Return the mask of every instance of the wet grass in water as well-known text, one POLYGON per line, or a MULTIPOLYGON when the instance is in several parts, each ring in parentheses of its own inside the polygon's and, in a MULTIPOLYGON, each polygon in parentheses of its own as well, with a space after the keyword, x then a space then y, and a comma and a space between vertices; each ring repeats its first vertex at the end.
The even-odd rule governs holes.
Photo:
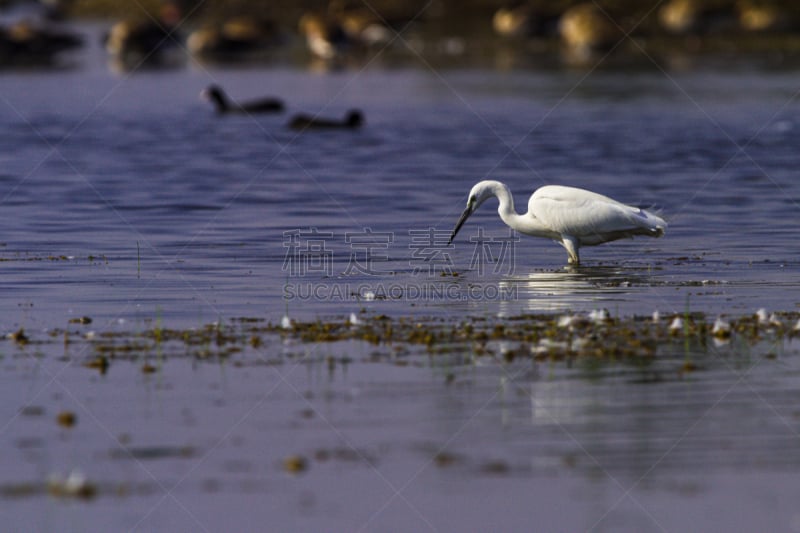
MULTIPOLYGON (((655 316, 612 317, 606 310, 583 314, 533 314, 502 318, 470 317, 458 319, 399 317, 362 313, 347 317, 309 321, 289 320, 275 324, 258 317, 240 317, 188 329, 169 328, 158 316, 138 330, 92 330, 101 320, 84 317, 70 321, 66 329, 30 333, 23 329, 8 334, 0 345, 4 358, 19 359, 35 356, 38 361, 51 356, 104 376, 131 364, 146 383, 176 369, 167 362, 211 363, 236 369, 307 363, 317 366, 331 378, 337 373, 348 374, 351 365, 388 365, 401 372, 423 367, 432 368, 433 386, 460 390, 485 374, 499 379, 504 389, 515 395, 527 396, 530 382, 574 379, 597 383, 657 386, 664 382, 696 381, 705 374, 714 383, 715 370, 735 368, 749 369, 760 360, 785 360, 798 353, 800 313, 790 312, 721 318, 687 310, 679 316, 655 316)), ((9 482, 0 486, 0 499, 13 499, 44 496, 85 500, 140 490, 133 485, 95 482, 78 471, 33 482, 9 482)), ((146 461, 197 457, 197 443, 148 443, 114 450, 111 459, 146 461)), ((298 476, 309 469, 333 459, 352 461, 324 447, 284 455, 273 469, 298 476)), ((64 434, 80 430, 88 422, 79 418, 73 410, 61 408, 49 422, 64 434)), ((508 461, 480 460, 480 474, 505 475, 509 469, 508 461)), ((431 457, 442 468, 459 462, 458 457, 442 452, 431 457)), ((22 407, 19 416, 40 417, 45 409, 31 405, 22 407)), ((316 411, 307 405, 300 414, 302 420, 315 419, 316 411)), ((370 455, 352 451, 359 462, 368 462, 370 455)), ((100 382, 94 376, 88 383, 100 382)))
POLYGON ((233 360, 236 365, 279 364, 289 343, 297 346, 328 343, 335 345, 355 342, 376 347, 376 353, 391 354, 391 360, 397 362, 406 356, 425 355, 435 364, 447 358, 448 364, 471 364, 479 357, 495 357, 507 363, 517 360, 552 361, 594 360, 608 364, 664 359, 675 360, 681 372, 698 371, 702 357, 723 352, 755 357, 785 353, 787 343, 800 334, 797 312, 774 313, 768 317, 763 314, 714 321, 703 313, 691 312, 688 307, 683 314, 668 318, 636 316, 628 318, 613 318, 606 311, 572 315, 521 315, 503 319, 474 317, 455 320, 436 318, 425 319, 362 314, 354 323, 352 318, 307 321, 285 320, 277 325, 255 317, 242 317, 188 329, 172 329, 163 325, 159 317, 152 326, 139 331, 86 331, 95 321, 88 317, 70 320, 70 328, 32 337, 22 328, 5 336, 19 350, 26 350, 30 344, 41 346, 63 342, 65 359, 71 359, 70 353, 82 353, 80 364, 105 374, 114 363, 129 361, 141 364, 144 373, 158 372, 167 360, 181 358, 215 361, 233 360), (76 346, 87 348, 67 350, 76 346))

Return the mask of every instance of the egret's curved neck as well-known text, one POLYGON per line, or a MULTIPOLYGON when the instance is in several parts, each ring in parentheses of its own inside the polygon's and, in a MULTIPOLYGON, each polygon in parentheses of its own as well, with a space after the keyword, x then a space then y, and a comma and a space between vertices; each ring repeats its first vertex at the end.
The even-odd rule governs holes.
POLYGON ((492 186, 492 191, 499 201, 498 213, 503 222, 513 229, 520 231, 524 231, 522 218, 515 210, 513 197, 509 188, 504 184, 496 181, 492 186))
POLYGON ((516 212, 512 195, 508 187, 504 184, 500 182, 494 182, 491 187, 493 194, 498 198, 499 202, 498 213, 503 222, 516 231, 529 235, 540 236, 549 238, 553 237, 553 232, 548 228, 531 212, 521 215, 516 212))

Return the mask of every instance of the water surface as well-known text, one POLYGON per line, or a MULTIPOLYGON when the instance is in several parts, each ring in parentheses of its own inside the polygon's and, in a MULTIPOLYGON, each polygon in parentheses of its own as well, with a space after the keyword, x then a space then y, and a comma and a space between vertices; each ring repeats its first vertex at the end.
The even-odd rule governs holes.
POLYGON ((0 323, 7 333, 23 328, 33 341, 23 347, 9 340, 2 345, 0 444, 3 450, 4 524, 40 530, 264 530, 591 530, 606 531, 797 530, 797 342, 767 337, 762 344, 692 351, 698 372, 683 372, 686 353, 680 341, 661 347, 651 366, 640 368, 617 361, 503 362, 502 357, 432 358, 423 348, 362 343, 299 343, 274 336, 227 359, 159 354, 151 339, 100 374, 81 365, 96 355, 98 334, 120 332, 133 338, 155 326, 192 329, 245 316, 267 322, 376 316, 427 322, 608 309, 613 316, 684 313, 748 315, 759 309, 797 311, 799 282, 797 225, 800 189, 795 175, 800 118, 794 72, 661 72, 434 70, 423 65, 320 73, 292 67, 229 69, 202 67, 119 76, 88 60, 76 70, 4 73, 0 80, 0 274, 3 280, 0 323), (510 235, 489 203, 471 219, 452 248, 445 243, 474 183, 486 177, 508 183, 521 210, 535 187, 558 183, 588 188, 632 204, 659 208, 670 224, 665 239, 624 241, 582 250, 583 267, 567 271, 565 251, 551 242, 510 235), (222 84, 235 99, 275 94, 287 100, 285 115, 218 117, 196 95, 211 82, 222 84), (76 468, 101 487, 92 501, 18 495, 19 489, 76 468), (367 125, 359 131, 293 133, 284 126, 293 112, 339 117, 354 106, 364 110, 367 125), (294 477, 284 471, 283 459, 296 454, 309 458, 308 470, 294 477), (79 415, 75 429, 60 428, 53 419, 64 409, 79 415), (84 315, 94 320, 85 327, 68 321, 84 315), (154 374, 141 372, 146 361, 158 363, 154 374))

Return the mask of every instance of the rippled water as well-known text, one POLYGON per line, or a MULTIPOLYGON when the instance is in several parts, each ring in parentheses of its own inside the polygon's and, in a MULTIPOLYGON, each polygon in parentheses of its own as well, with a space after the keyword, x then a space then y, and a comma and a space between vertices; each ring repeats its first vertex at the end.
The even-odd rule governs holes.
MULTIPOLYGON (((0 322, 6 332, 23 327, 36 339, 80 316, 93 317, 92 329, 141 329, 157 320, 173 328, 245 316, 277 322, 286 312, 294 318, 341 317, 360 310, 400 317, 516 316, 525 312, 604 309, 618 315, 683 312, 749 314, 759 307, 788 311, 798 309, 800 187, 796 175, 800 120, 795 73, 641 72, 434 70, 422 67, 317 73, 295 68, 184 70, 115 75, 96 65, 59 72, 9 72, 0 77, 0 275, 3 281, 0 322), (473 183, 488 176, 509 183, 521 210, 533 189, 548 182, 586 187, 632 204, 658 207, 670 224, 665 239, 624 241, 582 250, 583 268, 566 271, 564 250, 551 242, 523 237, 514 242, 489 203, 469 221, 453 247, 444 246, 473 183), (220 83, 237 99, 274 94, 287 100, 285 115, 217 117, 197 95, 210 82, 220 83), (354 106, 364 110, 367 125, 362 130, 296 133, 284 127, 291 113, 302 111, 339 117, 354 106), (497 262, 472 261, 479 250, 489 250, 497 262)), ((679 377, 682 353, 678 345, 653 369, 535 364, 512 366, 430 362, 423 354, 398 367, 386 346, 374 361, 368 345, 267 346, 265 354, 289 358, 282 370, 171 360, 152 378, 123 363, 101 378, 76 364, 88 355, 58 345, 17 349, 9 342, 3 348, 2 444, 7 484, 77 468, 127 492, 84 504, 53 502, 39 514, 42 497, 12 499, 11 523, 20 527, 35 516, 40 530, 179 529, 236 529, 379 530, 597 529, 611 531, 702 530, 714 524, 797 531, 800 518, 790 495, 797 494, 797 345, 788 344, 766 359, 771 347, 714 352, 702 373, 679 377), (290 479, 280 468, 282 458, 294 452, 318 458, 308 474, 290 479), (77 411, 81 421, 73 434, 57 429, 51 418, 64 408, 77 411), (326 373, 327 356, 355 358, 350 370, 326 373), (20 407, 41 406, 43 417, 18 416, 20 407)))
MULTIPOLYGON (((796 304, 798 242, 794 235, 800 193, 793 174, 799 124, 793 77, 779 74, 611 74, 498 72, 494 71, 367 70, 322 74, 294 70, 182 71, 115 77, 100 70, 6 75, 0 82, 2 128, 3 276, 8 288, 3 313, 16 322, 18 306, 33 306, 27 319, 56 324, 71 313, 129 318, 156 313, 184 322, 235 315, 280 316, 290 295, 309 283, 409 288, 441 270, 459 271, 467 282, 518 287, 513 302, 477 303, 476 312, 604 306, 626 313, 682 310, 688 294, 693 308, 715 312, 750 312, 759 306, 791 310, 796 304), (521 210, 530 191, 547 182, 587 187, 633 204, 658 206, 671 225, 664 239, 625 241, 583 250, 586 271, 564 274, 565 252, 550 242, 523 237, 500 263, 470 269, 480 227, 496 257, 508 233, 489 204, 470 221, 452 249, 443 245, 473 183, 489 176, 509 183, 521 210), (220 82, 237 98, 270 94, 285 97, 290 109, 340 117, 350 106, 364 109, 367 126, 358 132, 292 132, 284 127, 288 116, 216 117, 196 95, 211 81, 220 82), (365 228, 377 233, 370 249, 353 243, 365 228), (291 255, 299 250, 318 263, 304 267, 291 255), (312 229, 320 232, 324 252, 313 253, 312 229), (298 249, 291 248, 291 231, 299 231, 298 249), (69 257, 61 261, 33 261, 51 256, 69 257)), ((288 303, 294 312, 312 315, 350 311, 358 302, 316 300, 288 303)), ((396 297, 383 307, 406 313, 411 303, 446 312, 463 312, 458 302, 396 297)))

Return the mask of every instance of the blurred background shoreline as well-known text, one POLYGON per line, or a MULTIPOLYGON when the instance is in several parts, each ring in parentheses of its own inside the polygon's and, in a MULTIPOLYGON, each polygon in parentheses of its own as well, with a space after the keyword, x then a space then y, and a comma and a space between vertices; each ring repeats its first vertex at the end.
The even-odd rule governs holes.
POLYGON ((201 61, 216 63, 273 63, 277 60, 304 61, 302 54, 335 68, 366 64, 378 56, 400 59, 418 55, 438 66, 468 66, 504 69, 523 68, 573 67, 632 68, 657 64, 667 69, 717 65, 723 68, 750 67, 785 69, 800 66, 800 3, 777 0, 594 0, 537 0, 509 2, 500 0, 445 0, 421 1, 377 0, 235 1, 161 0, 122 1, 94 0, 7 0, 0 3, 3 22, 0 37, 0 68, 53 62, 69 50, 99 39, 106 52, 126 70, 143 65, 173 66, 178 62, 165 58, 168 47, 201 61), (102 26, 102 37, 92 36, 63 41, 73 28, 102 26))

